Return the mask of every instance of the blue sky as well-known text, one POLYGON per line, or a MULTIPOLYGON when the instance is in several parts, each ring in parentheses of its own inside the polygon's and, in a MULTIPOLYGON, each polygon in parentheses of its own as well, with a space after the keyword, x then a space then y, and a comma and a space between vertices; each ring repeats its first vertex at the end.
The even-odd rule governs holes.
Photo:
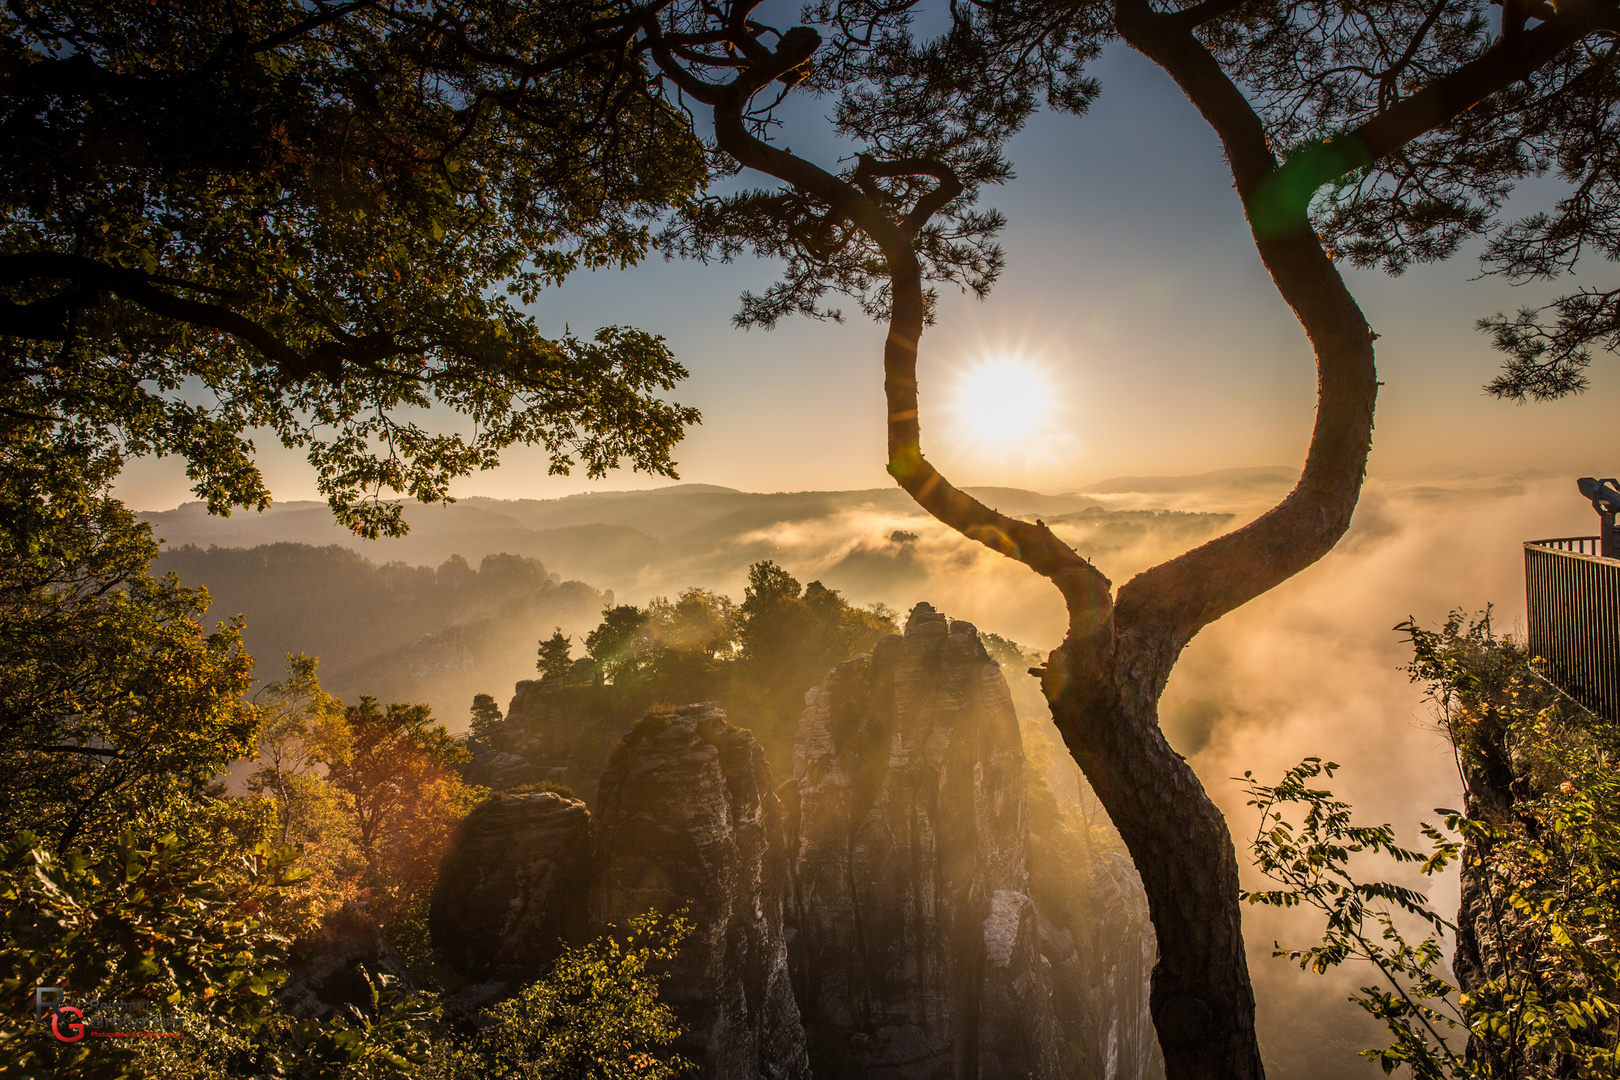
MULTIPOLYGON (((1009 147, 1018 177, 985 200, 1008 213, 1006 271, 987 302, 947 294, 921 348, 924 449, 957 483, 1013 485, 1059 493, 1109 475, 1197 472, 1224 467, 1298 463, 1313 420, 1315 374, 1305 338, 1260 266, 1216 140, 1167 76, 1123 46, 1113 46, 1094 66, 1103 94, 1084 118, 1042 114, 1009 147), (964 444, 950 418, 954 383, 977 359, 994 354, 1027 355, 1052 377, 1053 437, 1017 451, 964 444)), ((705 421, 678 450, 683 480, 765 491, 885 486, 879 327, 855 314, 844 325, 791 320, 770 333, 732 328, 738 293, 773 281, 771 266, 750 259, 729 266, 668 263, 658 257, 630 271, 585 274, 546 296, 533 310, 548 332, 626 323, 664 334, 693 375, 673 396, 703 409, 705 421)), ((1345 271, 1377 333, 1381 391, 1372 473, 1398 476, 1446 462, 1485 472, 1546 468, 1578 473, 1616 471, 1607 417, 1620 385, 1614 357, 1599 355, 1589 393, 1579 400, 1520 407, 1487 399, 1478 389, 1496 371, 1497 358, 1472 323, 1479 316, 1550 298, 1568 284, 1519 288, 1477 278, 1478 266, 1467 254, 1393 279, 1370 271, 1345 271)), ((663 481, 623 472, 601 482, 545 476, 542 455, 519 450, 498 469, 458 483, 456 494, 544 498, 586 490, 649 486, 663 481)), ((138 508, 166 508, 190 498, 182 469, 171 461, 132 465, 121 491, 138 508)), ((311 472, 298 455, 273 449, 261 461, 279 500, 312 497, 311 472)), ((839 151, 818 124, 786 131, 783 141, 830 164, 839 151)), ((1543 181, 1514 201, 1518 211, 1551 197, 1556 185, 1543 181)))

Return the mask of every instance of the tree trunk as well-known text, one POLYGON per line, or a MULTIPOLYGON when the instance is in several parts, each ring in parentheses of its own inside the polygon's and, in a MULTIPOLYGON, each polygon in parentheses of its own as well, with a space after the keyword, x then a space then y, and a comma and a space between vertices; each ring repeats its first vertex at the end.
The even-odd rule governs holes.
POLYGON ((1235 852, 1226 823, 1188 764, 1166 742, 1157 723, 1157 691, 1132 672, 1127 655, 1097 647, 1101 642, 1068 640, 1051 656, 1042 681, 1059 730, 1126 845, 1143 881, 1158 945, 1158 960, 1153 972, 1150 1007, 1165 1061, 1167 1080, 1257 1080, 1264 1074, 1254 1030, 1254 1001, 1243 944, 1235 852))
MULTIPOLYGON (((1065 741, 1124 840, 1145 886, 1158 944, 1150 1004, 1169 1080, 1260 1080, 1264 1073, 1254 1029, 1254 1002, 1243 945, 1236 854, 1226 823, 1185 760, 1170 747, 1158 726, 1158 702, 1180 651, 1200 629, 1314 563, 1331 549, 1348 526, 1365 471, 1376 388, 1370 330, 1307 222, 1304 203, 1282 207, 1284 229, 1256 236, 1262 259, 1312 340, 1319 372, 1318 414, 1301 481, 1284 501, 1254 522, 1140 575, 1114 594, 1108 579, 1043 525, 1002 515, 952 485, 922 454, 916 364, 926 311, 921 267, 913 246, 922 223, 963 188, 947 167, 924 159, 861 164, 871 176, 914 174, 936 180, 911 213, 896 221, 861 188, 749 133, 742 114, 751 96, 815 49, 767 50, 724 88, 704 83, 684 72, 657 40, 652 55, 686 93, 715 107, 716 141, 741 163, 811 194, 869 235, 886 260, 892 291, 884 358, 890 474, 936 519, 1052 580, 1065 598, 1070 624, 1065 642, 1049 658, 1042 685, 1065 741)), ((1129 41, 1173 73, 1221 136, 1247 207, 1277 167, 1255 113, 1185 26, 1153 12, 1143 0, 1116 0, 1121 30, 1129 41)))

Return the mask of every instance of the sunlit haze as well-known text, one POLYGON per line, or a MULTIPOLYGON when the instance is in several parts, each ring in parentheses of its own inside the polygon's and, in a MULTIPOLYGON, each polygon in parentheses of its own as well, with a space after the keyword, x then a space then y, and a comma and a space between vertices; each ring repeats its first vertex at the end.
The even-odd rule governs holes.
MULTIPOLYGON (((1183 475, 1212 469, 1302 463, 1314 415, 1316 378, 1308 342, 1260 264, 1216 140, 1166 75, 1128 50, 1112 49, 1094 66, 1104 93, 1085 117, 1041 115, 1008 148, 1018 176, 985 199, 1007 213, 1006 270, 983 302, 945 286, 919 348, 924 451, 956 484, 1002 484, 1058 494, 1118 475, 1183 475), (997 358, 1032 357, 1057 389, 1048 414, 1050 429, 1064 435, 1031 448, 968 437, 1015 424, 999 407, 974 408, 971 428, 952 412, 972 371, 989 370, 997 358)), ((739 294, 769 287, 779 267, 746 257, 722 266, 663 261, 655 255, 634 269, 581 274, 540 296, 532 311, 548 334, 626 324, 662 334, 692 375, 669 396, 702 409, 704 419, 674 451, 682 480, 754 491, 838 490, 887 487, 881 327, 846 303, 843 323, 788 319, 771 332, 733 327, 739 294)), ((1446 264, 1415 267, 1400 278, 1346 267, 1346 276, 1378 337, 1380 390, 1371 474, 1403 477, 1440 464, 1487 473, 1540 468, 1576 474, 1612 474, 1612 406, 1620 379, 1613 356, 1598 356, 1587 395, 1521 407, 1487 398, 1479 389, 1498 370, 1499 358, 1473 324, 1480 316, 1543 302, 1570 282, 1516 288, 1478 276, 1473 254, 1465 252, 1446 264)), ((496 468, 456 482, 457 497, 550 498, 579 492, 663 486, 671 481, 622 470, 601 481, 548 475, 545 453, 515 449, 496 468)), ((180 461, 138 462, 125 473, 121 493, 137 508, 163 509, 194 499, 180 461)), ((316 497, 314 473, 302 457, 260 434, 256 439, 269 486, 278 502, 316 497)), ((799 128, 794 146, 834 162, 844 148, 799 128)), ((1536 209, 1533 187, 1509 209, 1536 209)))
POLYGON ((965 437, 993 449, 1017 447, 1041 439, 1052 420, 1054 409, 1052 382, 1048 374, 1029 360, 1018 357, 995 357, 983 361, 961 374, 955 389, 952 411, 965 437))

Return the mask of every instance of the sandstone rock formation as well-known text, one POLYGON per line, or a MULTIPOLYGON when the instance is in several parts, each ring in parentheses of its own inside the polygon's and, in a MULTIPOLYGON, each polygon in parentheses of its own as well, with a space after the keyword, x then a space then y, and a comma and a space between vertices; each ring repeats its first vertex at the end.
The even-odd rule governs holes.
POLYGON ((430 905, 429 927, 433 946, 474 983, 497 981, 522 984, 540 976, 565 944, 585 938, 592 849, 591 818, 583 803, 549 793, 498 795, 481 804, 458 827, 441 867, 430 905))
POLYGON ((952 624, 925 603, 912 611, 905 634, 879 640, 872 653, 841 664, 809 697, 795 744, 795 982, 817 1080, 851 1077, 933 1080, 1060 1075, 1061 1045, 1028 881, 1024 765, 1019 729, 1005 682, 969 623, 952 624))
MULTIPOLYGON (((758 742, 711 703, 651 712, 627 731, 600 772, 592 807, 550 794, 496 797, 461 825, 444 864, 429 920, 434 942, 483 989, 468 1002, 485 1003, 501 979, 513 984, 539 976, 563 940, 580 943, 649 909, 687 911, 694 928, 661 989, 686 1033, 677 1048, 710 1080, 935 1080, 1151 1080, 1163 1071, 1145 1002, 1154 949, 1144 899, 1127 858, 1107 851, 1090 860, 1086 904, 1063 915, 1041 912, 1031 898, 1028 805, 1022 739, 1006 682, 970 624, 955 623, 920 603, 904 631, 836 669, 811 693, 796 733, 794 776, 775 790, 758 742)), ((577 784, 595 748, 582 745, 566 687, 525 681, 510 706, 526 761, 550 761, 548 779, 577 784)))
POLYGON ((1041 921, 1042 952, 1050 963, 1055 1004, 1068 1042, 1081 1050, 1085 1074, 1098 1080, 1154 1080, 1164 1075, 1164 1063, 1149 1009, 1150 976, 1156 958, 1155 941, 1143 888, 1130 858, 1120 851, 1095 852, 1090 869, 1091 924, 1082 928, 1078 941, 1073 931, 1041 921))
POLYGON ((649 714, 624 736, 601 779, 595 823, 582 802, 545 794, 497 796, 483 804, 459 827, 441 869, 429 914, 433 945, 479 986, 466 1000, 470 1010, 493 1000, 497 979, 511 986, 539 977, 564 942, 579 944, 652 908, 670 914, 685 909, 694 927, 659 992, 675 1009, 684 1033, 674 1049, 701 1065, 704 1080, 810 1080, 804 1035, 791 989, 783 915, 789 887, 782 816, 761 751, 749 732, 730 726, 723 711, 705 704, 649 714))
POLYGON ((293 942, 288 959, 288 979, 277 992, 277 999, 290 1014, 301 1019, 325 1020, 351 1008, 366 1010, 371 1008, 371 985, 390 987, 404 993, 414 992, 403 955, 385 941, 377 925, 362 906, 350 902, 328 916, 316 931, 293 942))
POLYGON ((458 766, 461 776, 470 783, 490 788, 498 792, 533 784, 543 779, 549 772, 524 758, 505 752, 478 747, 471 760, 458 766))
MULTIPOLYGON (((503 762, 506 778, 527 777, 518 783, 541 781, 565 785, 586 800, 594 798, 603 767, 614 745, 627 732, 631 721, 618 719, 617 702, 610 696, 590 692, 591 688, 549 679, 518 681, 503 724, 503 745, 491 748, 515 757, 515 762, 503 762)), ((581 661, 588 669, 590 661, 581 661)))
POLYGON ((707 703, 648 715, 627 734, 602 775, 597 802, 598 841, 591 911, 596 926, 622 925, 632 916, 654 909, 668 913, 686 908, 694 928, 659 993, 679 1015, 685 1032, 675 1048, 703 1066, 703 1075, 718 1080, 809 1080, 804 1037, 790 981, 783 918, 788 885, 782 811, 772 789, 764 756, 750 732, 729 725, 724 712, 707 703))

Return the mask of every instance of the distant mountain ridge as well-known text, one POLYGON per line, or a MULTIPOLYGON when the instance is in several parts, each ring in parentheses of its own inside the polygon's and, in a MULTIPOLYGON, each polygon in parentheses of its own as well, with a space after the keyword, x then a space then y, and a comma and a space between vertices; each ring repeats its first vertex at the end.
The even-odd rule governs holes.
MULTIPOLYGON (((167 546, 253 547, 264 543, 287 542, 348 547, 377 562, 402 561, 433 566, 453 553, 475 560, 498 550, 537 557, 587 581, 616 575, 613 569, 665 553, 678 555, 751 532, 861 509, 905 518, 924 514, 901 488, 773 493, 752 493, 711 485, 690 484, 644 491, 583 493, 554 500, 467 498, 448 506, 409 505, 405 513, 412 532, 397 540, 363 541, 336 524, 324 502, 299 501, 277 504, 261 514, 238 513, 229 518, 210 517, 201 503, 188 503, 169 511, 140 512, 167 546)), ((1058 516, 1101 504, 1083 495, 1049 495, 1007 487, 982 487, 967 490, 1006 514, 1058 516)))
MULTIPOLYGON (((897 487, 846 490, 761 493, 696 483, 643 490, 581 493, 549 500, 468 497, 448 506, 408 505, 405 513, 414 534, 491 533, 520 530, 540 531, 582 526, 621 526, 664 542, 695 538, 701 532, 727 532, 748 526, 812 518, 855 507, 922 516, 911 497, 897 487)), ((239 513, 227 519, 209 516, 201 503, 186 503, 172 510, 139 512, 169 545, 249 546, 276 541, 347 545, 374 558, 392 558, 391 545, 411 545, 411 540, 362 542, 332 522, 324 502, 292 501, 276 504, 262 514, 239 513)), ((1281 465, 1220 470, 1188 476, 1118 476, 1095 482, 1058 495, 1001 486, 972 486, 965 491, 1010 516, 1060 516, 1105 503, 1094 496, 1125 493, 1169 493, 1225 487, 1254 487, 1293 482, 1298 472, 1281 465)))
MULTIPOLYGON (((757 493, 691 483, 643 491, 589 493, 548 500, 471 497, 447 506, 407 505, 407 536, 366 542, 337 525, 325 503, 306 501, 278 504, 261 514, 239 512, 228 519, 210 516, 201 504, 189 503, 168 511, 140 513, 168 548, 249 549, 272 543, 347 548, 374 564, 436 567, 456 555, 477 566, 484 557, 504 553, 539 560, 563 578, 583 581, 637 603, 696 584, 739 597, 749 564, 773 559, 805 581, 819 578, 859 603, 915 601, 928 573, 951 574, 981 551, 925 514, 899 487, 838 491, 757 493)), ((1200 543, 1232 520, 1226 512, 1161 516, 1154 505, 1180 505, 1184 499, 1134 495, 1045 494, 1016 488, 984 486, 966 490, 1009 516, 1044 519, 1089 557, 1136 547, 1156 535, 1179 550, 1200 543)), ((1153 551, 1118 564, 1117 572, 1133 573, 1153 551)), ((1217 498, 1193 500, 1224 512, 1217 498)))
POLYGON ((1076 489, 1077 493, 1088 495, 1135 493, 1173 493, 1191 491, 1207 491, 1213 488, 1251 488, 1291 485, 1298 479, 1300 470, 1296 467, 1280 465, 1221 469, 1203 473, 1177 476, 1119 476, 1093 482, 1076 489))

